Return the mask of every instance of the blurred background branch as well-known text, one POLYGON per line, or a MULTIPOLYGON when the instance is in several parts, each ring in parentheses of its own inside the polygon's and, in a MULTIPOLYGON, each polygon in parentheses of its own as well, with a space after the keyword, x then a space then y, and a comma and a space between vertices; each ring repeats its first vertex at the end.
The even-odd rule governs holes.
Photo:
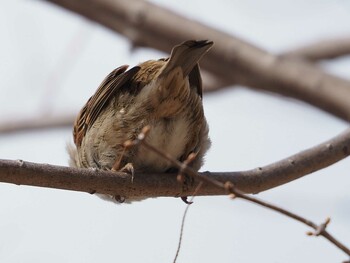
POLYGON ((334 59, 339 57, 346 56, 350 55, 350 37, 344 37, 346 38, 327 39, 306 45, 287 52, 280 55, 285 56, 299 57, 310 61, 315 62, 322 60, 334 59))
MULTIPOLYGON (((350 91, 350 82, 324 73, 321 69, 313 67, 302 62, 288 61, 297 57, 314 62, 327 59, 332 59, 350 54, 350 37, 319 41, 282 53, 278 56, 273 56, 239 39, 181 16, 170 11, 147 2, 136 0, 132 1, 128 4, 118 1, 97 1, 93 0, 85 1, 47 0, 84 16, 90 19, 110 28, 128 38, 135 47, 149 46, 169 53, 171 46, 181 41, 191 34, 199 38, 215 38, 216 48, 226 49, 233 54, 246 53, 254 57, 242 56, 240 60, 234 58, 226 64, 218 65, 217 69, 213 69, 209 65, 213 59, 225 61, 224 56, 227 57, 224 50, 217 51, 222 58, 214 54, 203 63, 203 74, 204 91, 209 92, 215 91, 232 85, 241 84, 260 90, 270 91, 300 99, 312 104, 348 121, 350 114, 350 91), (243 68, 248 67, 252 68, 258 63, 266 63, 271 69, 257 68, 257 75, 243 68), (167 17, 166 28, 153 26, 157 23, 161 24, 161 20, 167 17), (221 38, 238 43, 229 45, 230 41, 224 47, 224 42, 221 38), (238 74, 241 81, 237 81, 231 77, 238 74), (220 71, 226 72, 227 67, 230 71, 226 75, 220 74, 220 71), (146 12, 152 12, 152 19, 150 22, 149 14, 146 12), (281 65, 285 71, 279 70, 281 65), (301 81, 299 76, 304 76, 301 81), (277 77, 273 72, 280 75, 277 77)), ((0 133, 10 133, 19 131, 73 126, 75 115, 65 116, 39 116, 29 119, 13 119, 9 122, 0 122, 0 133)), ((67 48, 71 54, 72 44, 75 50, 78 37, 74 37, 67 48)), ((83 34, 79 31, 79 36, 83 34)))
POLYGON ((65 115, 40 115, 33 117, 29 118, 25 118, 13 119, 6 121, 0 121, 0 133, 5 134, 27 131, 38 130, 52 129, 61 128, 72 128, 73 124, 76 114, 69 114, 65 115))
POLYGON ((202 67, 213 74, 225 83, 235 83, 257 89, 276 93, 292 97, 307 102, 347 121, 350 119, 350 81, 327 74, 321 69, 304 61, 296 60, 272 54, 245 41, 221 31, 184 17, 171 11, 146 1, 136 0, 126 2, 121 0, 114 1, 106 0, 73 1, 63 0, 47 0, 74 12, 78 13, 111 29, 125 36, 136 46, 148 46, 166 52, 174 45, 188 39, 209 39, 215 42, 215 47, 201 62, 202 67))

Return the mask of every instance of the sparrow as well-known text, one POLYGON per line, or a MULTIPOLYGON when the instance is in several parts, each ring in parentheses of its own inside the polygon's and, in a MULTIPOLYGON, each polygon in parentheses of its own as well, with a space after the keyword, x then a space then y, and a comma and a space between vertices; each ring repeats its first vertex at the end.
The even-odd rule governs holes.
MULTIPOLYGON (((203 158, 211 143, 208 136, 209 128, 203 111, 202 94, 202 82, 198 62, 213 45, 213 42, 205 40, 189 40, 175 46, 172 50, 169 58, 164 58, 146 61, 128 70, 128 65, 124 65, 113 70, 102 82, 94 94, 89 99, 80 111, 74 124, 73 133, 74 146, 69 149, 70 159, 70 166, 84 168, 94 168, 108 170, 130 171, 137 176, 137 172, 148 173, 157 173, 172 172, 177 169, 168 161, 143 147, 136 146, 126 150, 124 143, 130 140, 135 140, 145 126, 150 126, 150 130, 146 138, 147 143, 164 151, 177 160, 183 162, 191 153, 195 156, 189 165, 193 169, 198 171, 203 164, 203 158)), ((132 196, 124 198, 132 200, 132 196)))

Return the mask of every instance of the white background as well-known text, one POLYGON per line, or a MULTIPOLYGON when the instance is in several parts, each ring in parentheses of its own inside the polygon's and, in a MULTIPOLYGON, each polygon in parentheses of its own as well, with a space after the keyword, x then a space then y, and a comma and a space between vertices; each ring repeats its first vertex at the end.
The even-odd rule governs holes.
MULTIPOLYGON (((181 219, 185 206, 181 200, 173 198, 152 199, 130 205, 115 205, 84 193, 4 184, 0 184, 0 262, 8 263, 23 262, 172 262, 178 241, 181 219)), ((114 68, 123 64, 134 65, 147 59, 158 58, 166 55, 150 49, 141 49, 131 52, 128 41, 104 28, 42 1, 16 1, 2 0, 0 4, 0 122, 12 119, 21 119, 38 115, 48 118, 53 114, 77 112, 105 76, 114 68)), ((218 171, 232 171, 248 169, 268 164, 324 141, 342 132, 348 125, 339 119, 301 102, 274 95, 259 93, 239 86, 210 94, 205 94, 204 104, 213 143, 203 170, 218 171)), ((321 237, 306 237, 307 227, 266 209, 238 200, 233 201, 226 197, 197 197, 188 214, 179 262, 340 262, 347 257, 321 237)), ((185 15, 243 38, 272 52, 280 52, 321 39, 350 35, 350 4, 346 1, 280 1, 274 0, 222 1, 168 1, 167 6, 185 15)), ((333 219, 328 230, 350 247, 350 161, 345 160, 326 169, 278 188, 259 194, 258 197, 289 209, 319 223, 329 216, 333 219)), ((67 165, 66 142, 71 141, 71 129, 59 129, 50 131, 0 135, 0 159, 21 159, 34 162, 67 165)), ((350 59, 348 57, 322 64, 329 70, 344 77, 349 77, 350 59)))

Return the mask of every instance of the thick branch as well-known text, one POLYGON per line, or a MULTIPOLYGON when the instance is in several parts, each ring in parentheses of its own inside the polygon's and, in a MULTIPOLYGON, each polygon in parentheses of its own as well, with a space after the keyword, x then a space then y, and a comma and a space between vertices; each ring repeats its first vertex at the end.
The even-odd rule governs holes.
MULTIPOLYGON (((350 55, 350 38, 343 38, 330 39, 320 41, 306 45, 300 47, 280 54, 281 57, 299 58, 307 60, 311 62, 317 62, 321 60, 325 60, 334 59, 344 56, 350 55)), ((225 87, 235 85, 236 83, 227 82, 229 81, 224 82, 219 78, 212 74, 212 76, 207 76, 207 74, 203 74, 203 79, 205 84, 204 91, 215 91, 225 87)))
POLYGON ((348 121, 350 121, 350 82, 323 72, 320 68, 301 60, 273 55, 240 39, 223 32, 183 17, 168 10, 145 1, 141 0, 126 1, 120 0, 98 0, 80 1, 58 0, 47 0, 78 13, 111 29, 122 34, 131 40, 135 45, 148 46, 167 52, 176 44, 188 39, 209 39, 215 41, 215 47, 202 59, 202 67, 213 73, 219 78, 231 83, 235 83, 261 90, 269 91, 299 99, 318 107, 348 121))
MULTIPOLYGON (((38 164, 20 161, 0 160, 0 181, 20 185, 26 185, 55 188, 93 193, 99 193, 115 195, 116 194, 127 197, 149 197, 189 195, 193 193, 195 187, 190 187, 183 193, 182 188, 177 181, 177 174, 136 174, 133 182, 131 182, 131 178, 122 173, 115 173, 89 169, 80 169, 44 164, 38 164)), ((346 157, 350 154, 350 129, 326 142, 280 161, 260 168, 241 172, 231 172, 221 173, 209 172, 201 173, 201 175, 223 182, 230 181, 238 188, 247 193, 257 193, 289 182, 328 166, 346 157)), ((209 183, 204 183, 197 195, 224 195, 228 193, 221 188, 209 183)))
MULTIPOLYGON (((291 56, 302 57, 310 60, 314 60, 332 58, 342 55, 350 54, 350 38, 342 38, 344 39, 328 40, 312 44, 280 55, 283 56, 291 56)), ((28 130, 64 127, 71 126, 75 118, 74 116, 40 117, 31 119, 6 122, 0 124, 0 133, 9 133, 28 130)), ((204 71, 203 74, 204 84, 206 88, 206 91, 212 91, 230 85, 235 84, 225 78, 218 77, 217 75, 204 71)), ((127 28, 123 26, 123 23, 115 23, 116 31, 121 32, 127 28)), ((97 17, 89 17, 92 19, 97 19, 99 15, 103 15, 103 10, 92 14, 90 14, 97 17)), ((72 5, 77 4, 78 9, 76 11, 82 12, 82 8, 81 3, 68 2, 72 5)), ((143 37, 142 32, 136 32, 139 39, 134 41, 142 42, 143 37)), ((63 5, 65 1, 56 1, 63 5)), ((86 12, 91 12, 88 5, 86 12)), ((109 25, 110 22, 106 21, 105 25, 109 25)), ((67 7, 75 10, 72 6, 67 7)), ((164 47, 165 52, 167 47, 164 47)), ((153 39, 149 40, 153 42, 153 39)), ((132 39, 131 36, 128 38, 132 39)))

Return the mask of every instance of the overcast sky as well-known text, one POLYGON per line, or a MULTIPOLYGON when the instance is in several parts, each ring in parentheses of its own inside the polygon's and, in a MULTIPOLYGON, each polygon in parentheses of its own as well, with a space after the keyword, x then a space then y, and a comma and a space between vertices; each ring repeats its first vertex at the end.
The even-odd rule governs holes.
MULTIPOLYGON (((84 193, 4 184, 0 184, 0 262, 8 263, 27 262, 65 262, 84 263, 107 262, 172 262, 176 250, 182 214, 186 206, 181 200, 173 198, 152 199, 130 205, 115 205, 84 193)), ((21 119, 34 116, 77 112, 107 74, 116 67, 125 64, 134 65, 142 61, 167 55, 150 49, 141 49, 131 52, 128 41, 104 28, 42 1, 4 1, 0 2, 0 32, 1 36, 0 63, 0 120, 21 119)), ((204 95, 204 105, 213 144, 202 170, 217 171, 232 171, 248 169, 268 164, 329 139, 346 129, 348 125, 339 119, 301 102, 240 87, 204 95)), ((239 200, 233 201, 226 197, 197 197, 188 214, 183 239, 183 244, 178 262, 242 262, 340 262, 346 259, 342 252, 321 238, 308 237, 304 234, 309 228, 273 212, 239 200)), ((276 0, 220 1, 179 0, 166 3, 169 7, 185 15, 243 38, 272 52, 281 52, 321 39, 350 35, 350 4, 345 1, 280 1, 276 0)), ((291 210, 319 223, 329 216, 333 219, 328 230, 350 247, 350 160, 345 160, 314 174, 257 196, 291 210)), ((67 165, 66 143, 72 141, 70 128, 50 131, 0 135, 0 159, 21 159, 34 162, 67 165)), ((350 61, 348 56, 322 65, 342 77, 349 77, 350 61)))

